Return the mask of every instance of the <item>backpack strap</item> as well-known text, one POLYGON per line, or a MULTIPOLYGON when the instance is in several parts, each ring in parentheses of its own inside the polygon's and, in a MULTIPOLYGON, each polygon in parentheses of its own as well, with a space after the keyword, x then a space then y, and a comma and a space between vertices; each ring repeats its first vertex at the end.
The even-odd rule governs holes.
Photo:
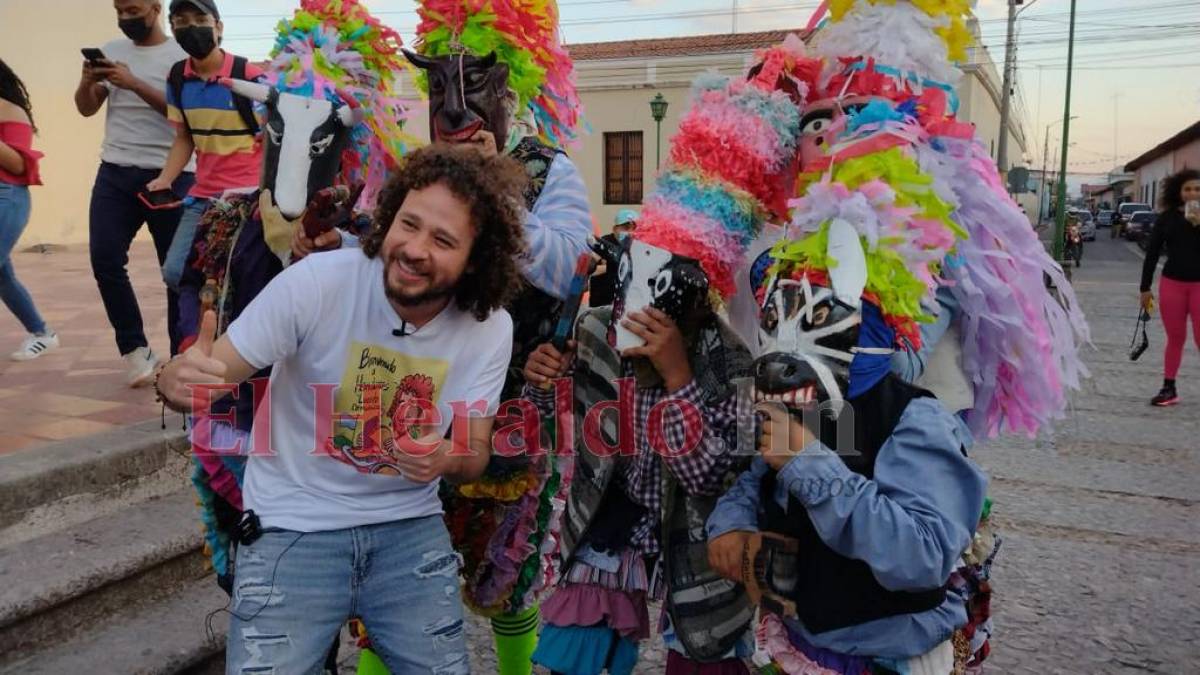
MULTIPOLYGON (((232 98, 239 115, 249 130, 256 136, 260 130, 257 118, 254 113, 252 100, 232 92, 232 98)), ((247 80, 246 74, 248 62, 246 58, 235 55, 231 74, 234 79, 247 80)))
POLYGON ((173 64, 169 72, 167 81, 168 85, 168 90, 173 94, 174 100, 180 111, 184 126, 190 135, 192 130, 188 121, 186 111, 182 103, 182 95, 184 80, 184 71, 186 60, 181 60, 173 64))

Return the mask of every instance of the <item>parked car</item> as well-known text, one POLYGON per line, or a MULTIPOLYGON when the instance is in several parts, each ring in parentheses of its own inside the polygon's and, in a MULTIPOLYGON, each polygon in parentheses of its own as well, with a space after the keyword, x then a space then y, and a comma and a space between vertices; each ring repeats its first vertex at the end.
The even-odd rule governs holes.
POLYGON ((1114 211, 1108 210, 1102 210, 1097 213, 1096 222, 1097 227, 1109 227, 1112 225, 1114 217, 1114 211))
POLYGON ((1091 213, 1084 210, 1080 210, 1075 213, 1079 223, 1081 237, 1085 241, 1094 241, 1096 238, 1096 223, 1091 213))
POLYGON ((1135 212, 1128 216, 1128 220, 1124 226, 1124 237, 1129 240, 1138 242, 1142 242, 1147 239, 1150 231, 1156 219, 1157 215, 1154 211, 1145 210, 1135 212))
POLYGON ((1153 209, 1149 204, 1145 203, 1128 202, 1119 205, 1114 223, 1118 221, 1123 224, 1128 222, 1129 217, 1134 213, 1142 211, 1153 211, 1153 209))

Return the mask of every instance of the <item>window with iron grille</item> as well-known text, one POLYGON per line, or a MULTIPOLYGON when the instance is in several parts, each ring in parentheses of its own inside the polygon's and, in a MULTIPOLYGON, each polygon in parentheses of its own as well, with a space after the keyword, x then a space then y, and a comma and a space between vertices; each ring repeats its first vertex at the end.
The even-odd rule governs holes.
POLYGON ((604 203, 609 204, 641 204, 643 189, 643 135, 641 131, 604 132, 605 159, 604 170, 605 189, 604 194, 604 203))

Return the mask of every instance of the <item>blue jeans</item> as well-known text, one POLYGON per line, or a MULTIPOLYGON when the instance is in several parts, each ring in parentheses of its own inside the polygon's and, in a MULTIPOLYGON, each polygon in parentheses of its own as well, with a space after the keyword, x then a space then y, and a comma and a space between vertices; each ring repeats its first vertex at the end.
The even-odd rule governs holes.
MULTIPOLYGON (((148 223, 160 267, 164 264, 168 250, 173 240, 183 209, 152 210, 144 206, 137 196, 158 174, 158 170, 123 166, 101 162, 92 190, 89 214, 89 244, 92 269, 109 321, 113 328, 119 353, 124 355, 148 344, 139 305, 127 272, 130 245, 143 223, 148 223)), ((180 339, 177 333, 178 315, 178 292, 167 288, 168 331, 172 355, 176 353, 180 339)), ((175 194, 186 194, 194 182, 193 173, 182 173, 173 186, 175 194)))
POLYGON ((29 333, 40 333, 46 330, 45 323, 37 310, 29 293, 16 277, 12 262, 11 255, 28 222, 31 209, 30 193, 27 186, 0 182, 0 299, 15 316, 29 333))
POLYGON ((393 674, 426 673, 453 675, 469 672, 458 572, 462 561, 452 548, 441 515, 333 531, 308 533, 268 529, 255 543, 237 549, 231 619, 226 658, 226 674, 277 673, 298 674, 319 673, 330 647, 343 624, 352 617, 361 617, 373 647, 393 674))
POLYGON ((193 242, 200 219, 211 200, 210 199, 189 197, 186 201, 178 225, 162 266, 162 276, 169 289, 178 291, 181 278, 191 250, 193 242))

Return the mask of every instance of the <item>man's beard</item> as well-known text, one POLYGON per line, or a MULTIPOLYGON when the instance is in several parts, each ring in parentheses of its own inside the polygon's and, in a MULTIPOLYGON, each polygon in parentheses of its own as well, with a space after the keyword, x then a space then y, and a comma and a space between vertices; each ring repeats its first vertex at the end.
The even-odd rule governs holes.
POLYGON ((395 304, 404 307, 412 307, 443 300, 454 295, 457 290, 457 283, 439 285, 431 281, 431 286, 421 293, 416 295, 405 295, 398 289, 393 288, 388 278, 388 266, 384 265, 383 278, 386 297, 395 304))

